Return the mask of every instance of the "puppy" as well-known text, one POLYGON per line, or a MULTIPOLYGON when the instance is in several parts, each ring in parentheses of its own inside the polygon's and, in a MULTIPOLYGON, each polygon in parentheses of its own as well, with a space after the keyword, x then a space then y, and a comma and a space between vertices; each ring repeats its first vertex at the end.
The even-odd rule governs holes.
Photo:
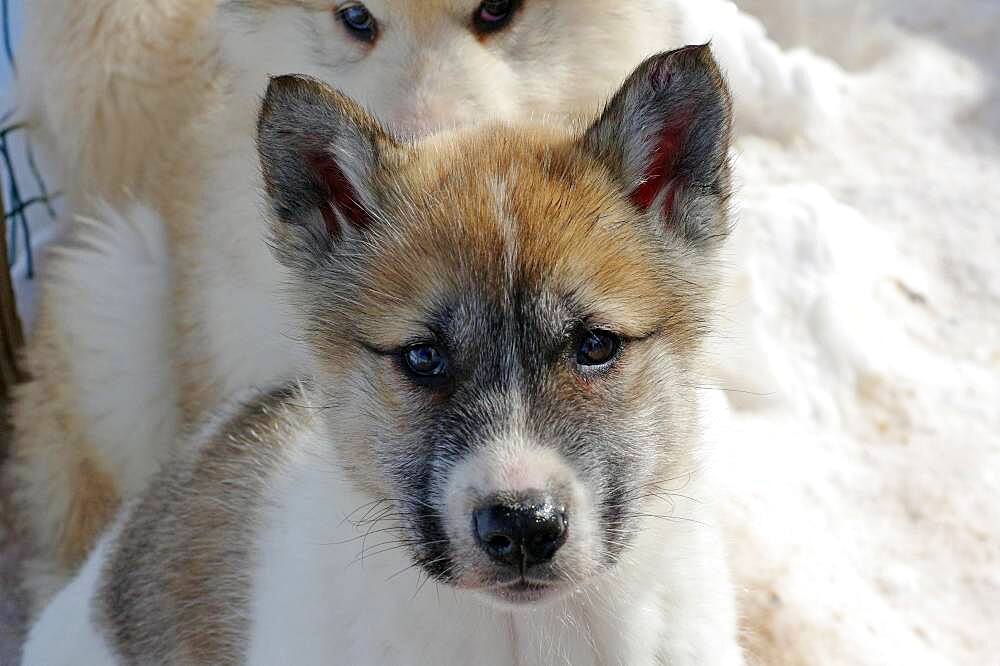
POLYGON ((209 422, 118 519, 73 582, 59 593, 29 635, 26 664, 74 663, 623 664, 740 664, 726 565, 707 503, 692 375, 712 306, 714 253, 728 230, 730 104, 726 87, 707 47, 689 47, 644 61, 585 132, 538 124, 493 124, 402 143, 351 100, 310 78, 280 77, 271 82, 259 119, 259 152, 272 218, 272 235, 307 372, 304 379, 247 397, 209 422))

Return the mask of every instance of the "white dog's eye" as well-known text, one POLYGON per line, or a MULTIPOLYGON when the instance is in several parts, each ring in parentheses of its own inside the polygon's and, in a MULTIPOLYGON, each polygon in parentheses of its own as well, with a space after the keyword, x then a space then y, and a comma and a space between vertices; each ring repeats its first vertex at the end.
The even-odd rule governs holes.
POLYGON ((475 11, 473 18, 473 24, 476 32, 483 34, 497 32, 508 25, 521 4, 521 0, 484 0, 475 11))
POLYGON ((361 41, 372 43, 377 35, 377 23, 367 8, 362 4, 351 4, 337 10, 337 15, 342 23, 351 35, 361 41))

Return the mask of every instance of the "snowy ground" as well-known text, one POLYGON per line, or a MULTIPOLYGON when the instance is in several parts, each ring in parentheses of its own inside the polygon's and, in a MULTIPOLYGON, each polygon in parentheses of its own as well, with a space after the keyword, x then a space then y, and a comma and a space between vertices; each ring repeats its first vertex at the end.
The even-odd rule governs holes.
POLYGON ((713 39, 735 86, 740 133, 736 153, 741 190, 722 320, 712 354, 716 370, 704 380, 726 497, 719 505, 730 539, 753 663, 796 665, 1000 665, 1000 433, 1000 0, 746 0, 735 6, 713 0, 693 0, 684 41, 713 39))
POLYGON ((995 0, 806 0, 748 0, 742 4, 787 51, 782 53, 745 25, 743 43, 719 45, 741 51, 747 77, 762 89, 786 86, 789 98, 736 85, 745 133, 738 142, 738 164, 742 187, 724 324, 716 350, 718 395, 717 456, 731 498, 724 505, 752 648, 765 664, 1000 664, 1000 420, 1000 3, 995 0))

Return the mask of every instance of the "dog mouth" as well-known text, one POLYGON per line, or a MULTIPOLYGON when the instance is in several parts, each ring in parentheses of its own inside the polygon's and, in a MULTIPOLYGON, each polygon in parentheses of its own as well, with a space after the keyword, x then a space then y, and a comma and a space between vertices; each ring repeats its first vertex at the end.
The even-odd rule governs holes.
POLYGON ((559 586, 552 583, 535 582, 524 579, 511 583, 499 584, 483 589, 489 594, 499 600, 513 605, 529 605, 549 599, 558 594, 559 586))

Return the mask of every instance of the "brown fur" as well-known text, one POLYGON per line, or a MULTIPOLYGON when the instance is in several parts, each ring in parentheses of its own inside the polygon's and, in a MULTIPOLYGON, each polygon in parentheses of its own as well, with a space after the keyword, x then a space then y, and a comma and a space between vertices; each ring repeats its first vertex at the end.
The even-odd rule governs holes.
POLYGON ((69 571, 86 557, 97 538, 116 513, 120 500, 120 496, 111 476, 97 467, 95 461, 90 457, 81 457, 76 465, 71 483, 72 498, 59 554, 59 560, 69 571))
MULTIPOLYGON (((682 283, 663 300, 662 277, 648 272, 653 265, 636 228, 624 222, 632 213, 619 198, 610 171, 579 150, 572 137, 545 126, 532 136, 500 128, 472 133, 442 153, 394 172, 405 191, 423 198, 422 241, 389 248, 373 276, 380 298, 402 305, 386 311, 383 303, 358 303, 358 331, 367 331, 378 348, 394 348, 410 330, 398 327, 412 320, 405 315, 420 308, 420 303, 433 299, 434 282, 445 283, 451 291, 474 286, 462 281, 478 281, 481 273, 502 275, 505 238, 492 213, 496 205, 490 182, 506 182, 508 214, 518 222, 514 229, 520 271, 525 275, 550 275, 554 292, 569 293, 580 287, 594 290, 580 295, 580 300, 601 305, 594 318, 612 321, 629 337, 642 337, 665 326, 662 312, 676 313, 670 333, 680 346, 691 339, 695 317, 689 315, 704 296, 697 284, 682 283), (448 163, 458 160, 464 165, 460 171, 438 169, 437 160, 448 163), (446 208, 429 203, 437 199, 454 203, 446 208), (461 226, 454 218, 454 210, 464 211, 461 226), (467 272, 468 265, 479 267, 477 275, 467 272), (428 291, 414 297, 414 287, 428 291), (531 197, 517 196, 520 191, 531 192, 531 197)), ((501 279, 486 283, 501 289, 501 279)))

